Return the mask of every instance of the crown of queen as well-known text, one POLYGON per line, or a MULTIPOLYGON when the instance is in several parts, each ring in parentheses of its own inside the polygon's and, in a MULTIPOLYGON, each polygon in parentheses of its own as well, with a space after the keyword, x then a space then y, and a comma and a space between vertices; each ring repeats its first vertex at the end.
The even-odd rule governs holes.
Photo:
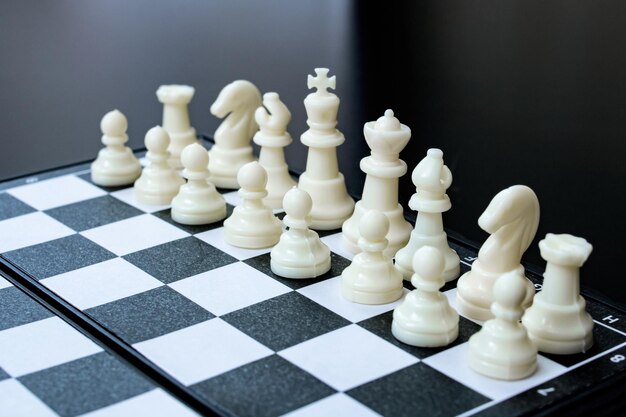
POLYGON ((307 123, 311 128, 320 130, 329 129, 334 129, 337 123, 337 116, 340 100, 336 95, 328 91, 327 88, 335 89, 336 76, 328 77, 328 68, 315 68, 316 76, 308 75, 307 85, 309 89, 316 88, 315 92, 311 93, 305 98, 304 102, 308 118, 307 123))

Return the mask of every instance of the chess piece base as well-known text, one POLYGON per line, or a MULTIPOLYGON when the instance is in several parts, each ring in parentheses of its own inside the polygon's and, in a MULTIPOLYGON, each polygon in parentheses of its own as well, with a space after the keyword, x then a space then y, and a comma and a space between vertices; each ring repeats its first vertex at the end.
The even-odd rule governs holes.
POLYGON ((382 260, 368 261, 369 253, 359 253, 354 259, 351 265, 344 270, 341 276, 341 290, 344 297, 348 300, 356 303, 365 304, 386 304, 398 300, 403 294, 402 276, 393 266, 390 260, 382 260))
POLYGON ((543 300, 542 293, 538 293, 535 297, 532 306, 527 309, 522 321, 528 332, 529 336, 535 343, 538 349, 543 352, 555 354, 572 354, 584 352, 591 348, 593 344, 593 321, 591 317, 585 310, 586 303, 583 298, 579 296, 576 304, 566 306, 549 304, 543 300))
POLYGON ((227 213, 226 208, 225 201, 221 195, 213 188, 197 190, 189 190, 187 185, 183 185, 179 193, 172 201, 171 218, 178 223, 188 225, 197 225, 210 224, 216 222, 225 218, 227 213), (202 202, 202 204, 197 203, 202 202))
POLYGON ((224 221, 224 237, 226 242, 231 245, 238 247, 250 249, 257 249, 270 247, 274 245, 279 241, 282 230, 282 222, 274 216, 269 208, 265 207, 260 209, 249 208, 241 206, 237 206, 230 217, 224 221))
POLYGON ((124 148, 124 152, 118 152, 112 151, 106 148, 102 148, 98 154, 98 158, 91 164, 91 178, 94 183, 98 185, 110 187, 129 185, 139 178, 141 171, 141 165, 129 148, 124 148))
POLYGON ((145 170, 151 167, 144 168, 144 174, 149 174, 138 178, 134 185, 135 193, 137 200, 141 203, 151 205, 165 205, 170 204, 172 200, 177 194, 181 185, 185 183, 184 179, 178 175, 175 171, 168 171, 161 173, 147 173, 145 170))
POLYGON ((279 243, 271 250, 271 269, 273 273, 282 277, 297 279, 312 278, 323 275, 331 269, 330 249, 320 241, 318 235, 314 231, 308 230, 288 230, 281 235, 279 243))
POLYGON ((219 188, 230 189, 238 189, 239 185, 237 181, 237 174, 240 168, 244 165, 255 160, 253 153, 253 149, 250 145, 243 148, 233 149, 223 149, 217 145, 214 145, 209 151, 209 167, 210 176, 209 181, 219 188))
POLYGON ((477 333, 469 339, 469 365, 475 371, 491 378, 506 380, 518 380, 529 376, 534 373, 537 367, 537 349, 527 336, 523 327, 519 324, 513 327, 508 323, 503 323, 496 319, 489 322, 477 333))
POLYGON ((427 333, 423 332, 417 333, 409 328, 407 328, 402 325, 394 318, 391 329, 394 337, 403 343, 413 346, 424 347, 440 347, 448 345, 458 338, 458 325, 444 333, 427 333))
POLYGON ((310 178, 305 171, 299 178, 299 188, 309 193, 313 201, 313 206, 310 214, 311 218, 311 228, 317 230, 332 230, 341 228, 345 220, 349 218, 353 211, 355 204, 353 199, 348 195, 343 175, 340 172, 337 177, 329 179, 320 180, 310 178))
MULTIPOLYGON (((466 317, 476 320, 486 321, 494 317, 490 309, 493 301, 493 287, 496 281, 500 276, 513 271, 496 273, 485 271, 482 267, 479 260, 476 260, 472 266, 472 269, 459 278, 457 285, 456 299, 457 303, 457 310, 466 317)), ((521 307, 526 308, 531 304, 535 290, 533 285, 526 277, 527 292, 521 307)), ((521 265, 516 270, 524 277, 524 270, 521 265)))

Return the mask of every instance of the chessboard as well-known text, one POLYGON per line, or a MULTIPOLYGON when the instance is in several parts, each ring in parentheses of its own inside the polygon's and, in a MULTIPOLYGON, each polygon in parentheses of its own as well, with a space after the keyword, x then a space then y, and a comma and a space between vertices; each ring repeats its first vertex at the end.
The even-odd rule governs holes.
MULTIPOLYGON (((171 220, 169 206, 146 206, 136 201, 132 188, 103 188, 91 183, 88 163, 0 183, 0 268, 9 281, 0 281, 0 415, 15 416, 158 416, 217 415, 238 416, 431 416, 474 415, 517 416, 558 411, 578 400, 589 401, 617 387, 626 375, 626 317, 623 311, 587 296, 587 308, 595 320, 593 348, 583 354, 564 356, 540 354, 537 373, 520 381, 495 381, 471 371, 467 361, 469 337, 480 329, 481 323, 461 317, 459 339, 444 348, 419 348, 399 343, 391 334, 392 311, 399 302, 374 306, 351 303, 341 297, 338 277, 354 256, 343 247, 340 230, 319 233, 332 252, 332 269, 317 279, 291 280, 275 276, 270 269, 270 249, 243 250, 224 243, 222 222, 205 226, 183 226, 171 220)), ((462 258, 462 273, 469 269, 477 251, 460 241, 449 242, 462 258)), ((239 202, 237 192, 221 190, 230 210, 239 202)), ((442 289, 455 306, 455 280, 442 289)), ((541 276, 528 271, 529 277, 540 291, 541 276)))

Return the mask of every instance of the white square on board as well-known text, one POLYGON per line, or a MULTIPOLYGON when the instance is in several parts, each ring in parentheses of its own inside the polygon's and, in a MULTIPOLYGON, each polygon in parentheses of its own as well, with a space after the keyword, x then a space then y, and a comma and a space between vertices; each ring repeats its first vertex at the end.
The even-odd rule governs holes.
POLYGON ((534 374, 527 378, 515 381, 507 381, 490 378, 476 372, 470 368, 468 358, 469 341, 426 358, 422 361, 440 372, 470 388, 494 400, 500 401, 518 394, 566 372, 567 368, 540 355, 538 359, 538 369, 534 374))
POLYGON ((277 296, 291 291, 290 288, 255 269, 244 263, 239 262, 215 269, 169 284, 170 287, 212 313, 219 316, 277 296))
POLYGON ((278 354, 337 390, 342 391, 348 390, 419 362, 417 358, 409 354, 370 332, 358 326, 353 324, 322 335, 286 349, 278 354))
POLYGON ((15 379, 7 379, 0 382, 0 416, 15 417, 57 417, 59 416, 30 391, 15 379))
POLYGON ((74 175, 67 175, 17 187, 7 190, 8 193, 19 199, 38 210, 45 210, 86 200, 108 194, 104 190, 74 175))
POLYGON ((81 234, 96 243, 119 256, 121 256, 189 236, 190 234, 154 216, 147 214, 134 217, 81 232, 81 234))
POLYGON ((160 387, 134 397, 82 415, 79 417, 117 417, 121 416, 144 417, 199 417, 196 413, 164 391, 160 387))
POLYGON ((189 385, 202 381, 270 355, 274 352, 222 320, 215 318, 153 339, 142 342, 133 345, 136 349, 160 367, 184 384, 189 385))
POLYGON ((394 309, 398 305, 402 302, 404 295, 410 291, 404 288, 403 297, 395 302, 379 305, 371 305, 361 304, 349 301, 342 296, 341 291, 341 276, 326 280, 302 288, 297 291, 308 298, 323 306, 341 316, 355 323, 378 315, 394 309))
POLYGON ((146 291, 161 286, 163 283, 120 257, 109 260, 65 273, 41 280, 40 282, 81 310, 86 309, 107 303, 146 291))
POLYGON ((138 209, 147 213, 152 213, 160 211, 167 209, 171 207, 170 205, 152 205, 141 203, 137 200, 134 187, 126 188, 125 189, 113 192, 110 195, 138 209))
POLYGON ((289 413, 284 415, 284 417, 308 417, 331 416, 348 416, 371 417, 378 417, 380 415, 354 399, 342 393, 337 393, 289 413))
POLYGON ((224 236, 224 227, 221 227, 194 235, 197 238, 215 247, 239 260, 246 260, 270 252, 272 248, 252 249, 239 248, 226 243, 224 236))
POLYGON ((53 317, 0 331, 0 366, 13 377, 17 377, 71 361, 103 351, 99 346, 57 317, 53 317))
POLYGON ((344 244, 343 241, 342 233, 340 232, 335 234, 329 235, 321 238, 321 241, 328 246, 331 251, 351 261, 354 259, 355 254, 348 250, 344 244))
POLYGON ((5 279, 1 277, 0 278, 0 289, 11 287, 13 285, 10 282, 5 279))
POLYGON ((75 231, 42 212, 35 212, 23 215, 0 221, 0 253, 22 248, 72 235, 75 231))

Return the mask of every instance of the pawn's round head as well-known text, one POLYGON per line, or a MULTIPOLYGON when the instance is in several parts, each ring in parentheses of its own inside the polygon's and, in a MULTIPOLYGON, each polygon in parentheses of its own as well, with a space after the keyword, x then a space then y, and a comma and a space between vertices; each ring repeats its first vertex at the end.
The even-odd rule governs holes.
POLYGON ((440 250, 431 246, 423 246, 414 253, 412 265, 414 272, 423 279, 429 281, 438 280, 442 277, 445 266, 445 262, 444 257, 440 250))
POLYGON ((246 164, 239 169, 237 176, 237 180, 241 188, 248 191, 260 191, 264 190, 267 183, 267 172, 257 161, 253 161, 246 164))
POLYGON ((165 129, 160 126, 155 126, 148 131, 145 136, 145 145, 149 152, 150 151, 160 153, 165 152, 170 143, 170 139, 169 135, 165 129))
POLYGON ((283 199, 283 208, 288 216, 294 219, 305 219, 311 211, 312 207, 312 200, 309 194, 305 191, 294 186, 294 187, 287 191, 283 199))
POLYGON ((359 220, 359 232, 363 238, 370 242, 379 242, 384 240, 389 230, 389 220, 385 214, 376 210, 370 210, 359 220))
POLYGON ((526 287, 527 289, 526 278, 517 272, 509 272, 498 278, 495 283, 493 289, 493 299, 495 302, 508 309, 519 309, 526 295, 526 287))
POLYGON ((209 159, 207 150, 203 146, 198 143, 194 143, 185 147, 181 153, 181 162, 184 168, 194 171, 202 171, 207 169, 209 159))
POLYGON ((101 130, 104 135, 113 136, 121 136, 125 134, 127 130, 128 124, 127 119, 123 113, 116 109, 105 114, 101 121, 100 126, 101 130))

